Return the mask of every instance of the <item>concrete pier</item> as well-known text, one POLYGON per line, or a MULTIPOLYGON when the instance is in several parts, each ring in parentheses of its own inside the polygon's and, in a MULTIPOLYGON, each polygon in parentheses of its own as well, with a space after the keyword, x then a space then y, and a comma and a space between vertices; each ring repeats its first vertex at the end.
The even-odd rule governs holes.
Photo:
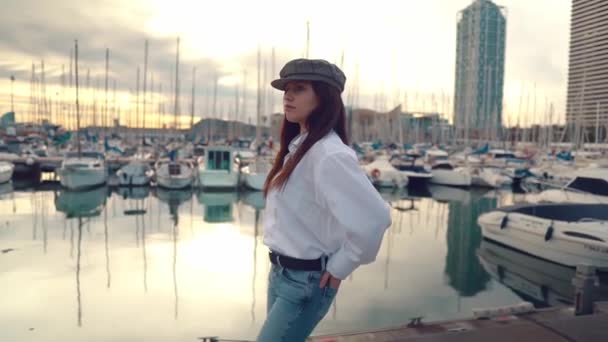
POLYGON ((387 329, 343 334, 318 336, 310 338, 309 341, 320 342, 398 341, 442 342, 481 341, 505 342, 510 341, 524 342, 559 341, 608 341, 608 302, 599 302, 594 304, 594 313, 582 316, 575 315, 575 308, 554 308, 542 310, 526 314, 501 316, 490 319, 462 320, 428 323, 420 322, 414 325, 405 325, 387 329))

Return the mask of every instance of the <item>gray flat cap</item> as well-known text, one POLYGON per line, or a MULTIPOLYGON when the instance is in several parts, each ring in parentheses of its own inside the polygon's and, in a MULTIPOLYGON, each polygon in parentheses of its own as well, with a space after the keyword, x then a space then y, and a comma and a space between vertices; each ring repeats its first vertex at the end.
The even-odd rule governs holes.
POLYGON ((328 84, 336 88, 341 92, 344 90, 346 78, 343 72, 335 65, 325 60, 317 59, 296 59, 287 63, 281 70, 279 76, 281 77, 271 82, 271 86, 279 90, 284 90, 287 83, 291 81, 320 81, 328 84))

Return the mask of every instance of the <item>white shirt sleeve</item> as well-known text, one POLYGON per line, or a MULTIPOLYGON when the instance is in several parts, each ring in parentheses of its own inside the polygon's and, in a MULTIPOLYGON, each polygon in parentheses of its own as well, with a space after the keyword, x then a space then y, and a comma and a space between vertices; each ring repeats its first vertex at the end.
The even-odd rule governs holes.
POLYGON ((340 151, 326 156, 318 163, 315 169, 316 198, 338 222, 345 231, 344 241, 338 251, 330 257, 326 270, 339 279, 344 279, 360 265, 370 263, 374 261, 379 250, 385 230, 391 225, 390 207, 381 197, 361 169, 355 156, 344 151, 340 151))

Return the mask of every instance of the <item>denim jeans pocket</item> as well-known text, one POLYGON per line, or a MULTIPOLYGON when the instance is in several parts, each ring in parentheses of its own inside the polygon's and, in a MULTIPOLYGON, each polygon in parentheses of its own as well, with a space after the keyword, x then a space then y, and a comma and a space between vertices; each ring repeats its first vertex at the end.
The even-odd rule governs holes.
POLYGON ((337 294, 338 290, 338 289, 333 288, 328 285, 327 285, 324 290, 323 293, 324 297, 329 298, 327 299, 333 300, 337 294))
POLYGON ((301 286, 308 286, 310 281, 310 272, 304 271, 300 271, 283 268, 280 274, 281 274, 283 279, 290 283, 301 286))

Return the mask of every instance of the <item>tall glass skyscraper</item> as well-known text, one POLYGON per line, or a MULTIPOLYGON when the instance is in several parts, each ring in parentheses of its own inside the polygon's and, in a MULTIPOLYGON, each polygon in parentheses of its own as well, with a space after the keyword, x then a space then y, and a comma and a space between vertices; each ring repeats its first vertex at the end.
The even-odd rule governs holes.
POLYGON ((566 120, 569 127, 570 137, 576 143, 593 141, 602 142, 606 139, 606 127, 608 123, 608 1, 602 0, 573 0, 572 5, 570 37, 568 83, 566 113, 566 120))
POLYGON ((493 131, 497 134, 497 128, 502 127, 502 110, 504 75, 506 26, 506 9, 488 0, 475 0, 472 4, 458 13, 455 87, 454 96, 454 122, 458 136, 462 137, 464 131, 470 132, 465 136, 483 137, 485 132, 493 131))

